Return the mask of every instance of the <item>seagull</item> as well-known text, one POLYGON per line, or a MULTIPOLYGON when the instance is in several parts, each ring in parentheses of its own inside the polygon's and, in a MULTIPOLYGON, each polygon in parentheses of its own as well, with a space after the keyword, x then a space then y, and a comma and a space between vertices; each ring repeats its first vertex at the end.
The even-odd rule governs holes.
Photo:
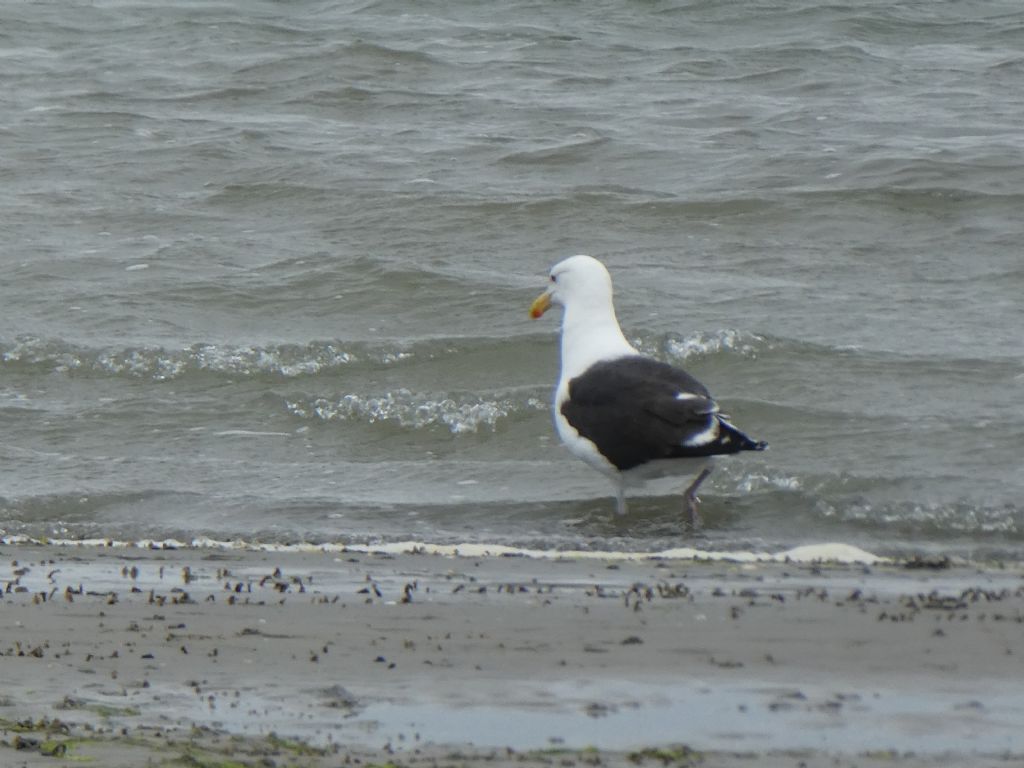
POLYGON ((768 443, 754 440, 732 425, 703 384, 681 369, 643 355, 625 339, 615 315, 611 276, 601 261, 586 255, 575 255, 560 262, 551 269, 549 286, 532 304, 529 315, 537 320, 555 304, 563 308, 561 339, 561 371, 554 395, 553 408, 555 429, 564 444, 578 458, 616 482, 618 516, 627 513, 625 489, 652 477, 698 472, 683 494, 692 529, 700 526, 698 488, 711 473, 711 460, 716 455, 765 450, 768 443))

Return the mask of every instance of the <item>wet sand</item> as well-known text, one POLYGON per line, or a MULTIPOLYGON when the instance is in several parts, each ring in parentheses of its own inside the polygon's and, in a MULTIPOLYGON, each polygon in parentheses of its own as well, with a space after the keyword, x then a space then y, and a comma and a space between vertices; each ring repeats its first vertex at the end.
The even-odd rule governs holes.
POLYGON ((24 544, 0 546, 0 766, 104 765, 307 766, 370 765, 596 765, 833 766, 1018 765, 1024 762, 1024 572, 1017 568, 936 563, 853 565, 438 556, 429 554, 295 553, 192 549, 76 548, 24 544))

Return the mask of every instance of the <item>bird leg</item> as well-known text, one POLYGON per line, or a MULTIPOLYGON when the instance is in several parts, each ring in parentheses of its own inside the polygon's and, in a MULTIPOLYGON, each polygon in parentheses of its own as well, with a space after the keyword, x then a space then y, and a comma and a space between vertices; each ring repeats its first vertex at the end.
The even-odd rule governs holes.
POLYGON ((625 485, 620 483, 618 486, 616 500, 617 504, 616 511, 616 515, 621 517, 627 515, 627 507, 625 497, 625 485))
POLYGON ((697 491, 702 482, 710 475, 712 471, 710 467, 705 467, 697 476, 684 492, 684 498, 686 502, 686 508, 690 518, 690 522, 692 530, 697 530, 701 525, 701 517, 699 513, 698 508, 700 501, 696 494, 697 491))

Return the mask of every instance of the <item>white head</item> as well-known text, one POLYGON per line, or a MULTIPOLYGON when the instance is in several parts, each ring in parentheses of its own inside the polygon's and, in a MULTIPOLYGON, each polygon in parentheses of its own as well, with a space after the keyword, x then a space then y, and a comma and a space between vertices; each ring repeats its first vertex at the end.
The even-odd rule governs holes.
POLYGON ((638 353, 623 336, 615 315, 611 277, 602 263, 590 256, 578 255, 562 260, 551 269, 549 287, 533 303, 530 310, 531 318, 539 318, 553 305, 561 305, 564 310, 562 325, 562 380, 566 381, 596 362, 638 353))
POLYGON ((531 307, 531 316, 536 319, 540 317, 553 305, 558 305, 564 308, 591 308, 598 311, 612 308, 612 285, 611 278, 607 270, 601 262, 587 255, 576 255, 557 263, 550 271, 550 283, 547 290, 536 299, 531 307))

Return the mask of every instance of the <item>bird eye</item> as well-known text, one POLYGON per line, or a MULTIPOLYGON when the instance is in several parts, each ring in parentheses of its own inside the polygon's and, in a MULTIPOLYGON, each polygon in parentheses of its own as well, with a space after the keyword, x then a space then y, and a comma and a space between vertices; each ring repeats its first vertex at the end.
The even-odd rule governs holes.
POLYGON ((550 281, 554 283, 555 282, 557 281, 556 276, 552 274, 550 277, 550 281))

